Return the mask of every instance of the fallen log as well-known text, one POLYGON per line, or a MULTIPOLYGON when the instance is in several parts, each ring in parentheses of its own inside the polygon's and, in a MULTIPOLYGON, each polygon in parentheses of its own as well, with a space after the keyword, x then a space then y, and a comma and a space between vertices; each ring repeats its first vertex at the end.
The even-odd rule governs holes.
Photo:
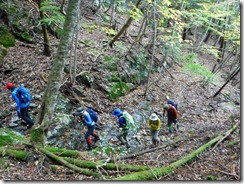
POLYGON ((165 144, 157 147, 151 148, 147 148, 147 149, 140 152, 134 153, 132 154, 119 157, 118 161, 119 160, 121 160, 130 158, 145 154, 146 153, 152 152, 163 148, 167 147, 176 143, 182 140, 182 138, 180 139, 178 139, 168 144, 165 144))
POLYGON ((46 149, 41 147, 37 147, 40 151, 48 156, 59 163, 73 170, 88 176, 92 176, 96 178, 100 178, 101 176, 102 175, 97 172, 82 168, 78 167, 77 166, 70 163, 63 159, 63 158, 56 155, 52 153, 46 149))
POLYGON ((65 157, 69 157, 76 158, 78 157, 80 153, 78 151, 74 150, 70 150, 54 147, 45 147, 45 149, 58 156, 65 157))
MULTIPOLYGON (((181 159, 175 162, 174 162, 168 166, 164 166, 159 168, 151 168, 148 170, 137 172, 119 177, 115 178, 112 179, 115 180, 152 180, 156 178, 159 178, 165 175, 172 173, 174 169, 178 168, 179 167, 188 162, 194 158, 205 150, 213 145, 223 138, 223 135, 220 135, 215 138, 211 140, 207 143, 202 146, 196 150, 190 153, 181 159)), ((234 131, 237 127, 238 124, 236 124, 229 130, 224 134, 229 134, 234 131)))
POLYGON ((150 169, 150 167, 148 166, 136 165, 126 164, 122 164, 106 163, 104 166, 102 161, 98 161, 96 162, 80 160, 76 159, 68 158, 62 158, 66 161, 77 166, 84 168, 95 169, 99 166, 106 170, 117 170, 117 169, 121 171, 140 171, 150 169))
POLYGON ((24 161, 28 161, 31 157, 33 154, 31 152, 15 150, 9 149, 2 147, 0 147, 0 156, 5 157, 3 156, 8 156, 14 158, 18 160, 24 161))

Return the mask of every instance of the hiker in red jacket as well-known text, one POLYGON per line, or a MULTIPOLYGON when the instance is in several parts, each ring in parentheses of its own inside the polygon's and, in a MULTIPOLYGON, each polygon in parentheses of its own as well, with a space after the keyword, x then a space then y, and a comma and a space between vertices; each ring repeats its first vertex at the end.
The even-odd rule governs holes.
POLYGON ((178 113, 175 107, 170 104, 164 104, 163 109, 163 115, 165 118, 167 112, 168 125, 169 131, 169 133, 172 133, 173 129, 172 124, 174 123, 176 126, 176 130, 178 134, 178 131, 179 125, 177 121, 178 115, 178 113))

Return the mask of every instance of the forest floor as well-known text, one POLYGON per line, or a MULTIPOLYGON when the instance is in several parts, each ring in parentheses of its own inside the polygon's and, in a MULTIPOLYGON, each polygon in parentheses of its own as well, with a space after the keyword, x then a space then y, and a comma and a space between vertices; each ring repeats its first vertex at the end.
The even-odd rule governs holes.
MULTIPOLYGON (((214 84, 205 85, 201 77, 197 76, 193 76, 182 69, 180 63, 174 65, 163 75, 159 73, 152 74, 149 81, 149 86, 147 98, 143 96, 146 86, 142 84, 128 94, 122 97, 116 102, 109 101, 103 93, 99 89, 85 88, 85 99, 88 106, 95 106, 100 111, 101 121, 106 122, 108 118, 116 122, 116 119, 111 119, 111 113, 114 107, 121 107, 130 112, 136 110, 145 112, 140 103, 150 101, 150 110, 145 113, 150 115, 150 112, 155 111, 162 115, 162 105, 167 95, 174 100, 179 103, 179 116, 180 128, 179 133, 168 134, 167 124, 163 122, 160 132, 160 137, 164 136, 168 139, 180 139, 177 143, 155 151, 134 158, 118 161, 118 163, 128 163, 142 165, 148 165, 154 167, 166 165, 178 160, 189 153, 195 150, 210 140, 227 131, 234 125, 238 124, 237 128, 230 136, 215 147, 207 150, 188 163, 177 169, 171 174, 158 178, 158 180, 208 180, 213 176, 220 180, 241 180, 241 142, 240 111, 240 88, 228 84, 220 94, 214 98, 211 97, 224 83, 220 76, 219 80, 214 84)), ((42 55, 42 44, 32 45, 17 42, 15 47, 9 48, 0 76, 5 83, 11 81, 19 85, 24 84, 36 95, 43 93, 45 89, 46 81, 53 58, 48 58, 42 55)), ((42 163, 38 158, 39 153, 37 153, 37 158, 35 162, 19 162, 9 158, 7 169, 0 170, 0 179, 7 180, 93 180, 93 178, 82 175, 63 167, 58 170, 54 170, 46 162, 42 163)), ((8 109, 14 112, 14 105, 9 92, 5 90, 1 87, 0 106, 2 110, 8 109)), ((81 59, 87 57, 86 52, 81 51, 82 55, 80 59, 82 67, 81 71, 90 68, 92 63, 88 60, 81 59)), ((199 59, 201 63, 205 63, 211 70, 212 64, 212 58, 203 54, 199 59)), ((102 80, 103 75, 91 70, 91 74, 102 80)), ((91 156, 89 152, 84 151, 84 155, 91 156)), ((81 40, 87 38, 86 35, 81 36, 81 40)), ((52 45, 56 45, 57 41, 53 40, 52 45)), ((8 127, 8 121, 2 125, 8 127)), ((148 127, 145 126, 144 128, 148 133, 148 127)), ((41 103, 35 100, 35 103, 41 103)), ((112 174, 117 175, 117 173, 109 173, 112 174)), ((52 51, 55 52, 54 46, 52 51)))

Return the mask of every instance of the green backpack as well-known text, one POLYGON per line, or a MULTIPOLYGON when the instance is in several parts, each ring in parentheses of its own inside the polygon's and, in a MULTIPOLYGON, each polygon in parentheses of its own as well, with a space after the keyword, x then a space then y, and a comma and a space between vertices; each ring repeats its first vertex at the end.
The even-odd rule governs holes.
POLYGON ((125 119, 126 120, 126 124, 125 128, 128 129, 130 128, 133 129, 135 128, 135 122, 133 118, 128 112, 124 111, 122 115, 125 119))

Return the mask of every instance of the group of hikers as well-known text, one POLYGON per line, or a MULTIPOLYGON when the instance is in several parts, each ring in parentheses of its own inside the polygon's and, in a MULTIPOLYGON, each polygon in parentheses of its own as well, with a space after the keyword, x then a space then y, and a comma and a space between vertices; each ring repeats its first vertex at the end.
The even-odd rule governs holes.
MULTIPOLYGON (((17 87, 12 83, 10 82, 6 84, 5 89, 10 90, 12 95, 13 100, 16 102, 16 110, 19 118, 23 119, 27 124, 27 128, 31 128, 34 124, 34 122, 31 118, 29 114, 29 106, 32 99, 30 92, 28 88, 21 86, 17 87)), ((99 119, 97 113, 93 110, 89 108, 85 108, 79 107, 71 114, 75 117, 87 127, 87 131, 85 134, 85 138, 89 151, 97 146, 93 143, 95 143, 101 139, 95 129, 96 127, 96 123, 99 119), (94 136, 94 139, 90 138, 94 136)), ((116 137, 120 141, 121 145, 125 145, 127 149, 130 148, 130 145, 127 138, 131 128, 131 124, 135 124, 132 116, 126 111, 119 108, 115 108, 111 114, 118 118, 117 125, 121 130, 116 137)), ((173 123, 178 134, 179 124, 177 120, 178 116, 178 104, 171 100, 167 95, 166 101, 163 105, 162 112, 164 121, 167 115, 167 123, 169 134, 173 133, 173 123)), ((156 112, 153 112, 148 119, 148 125, 151 132, 151 138, 153 146, 158 146, 160 142, 159 133, 161 125, 161 121, 156 112)))

